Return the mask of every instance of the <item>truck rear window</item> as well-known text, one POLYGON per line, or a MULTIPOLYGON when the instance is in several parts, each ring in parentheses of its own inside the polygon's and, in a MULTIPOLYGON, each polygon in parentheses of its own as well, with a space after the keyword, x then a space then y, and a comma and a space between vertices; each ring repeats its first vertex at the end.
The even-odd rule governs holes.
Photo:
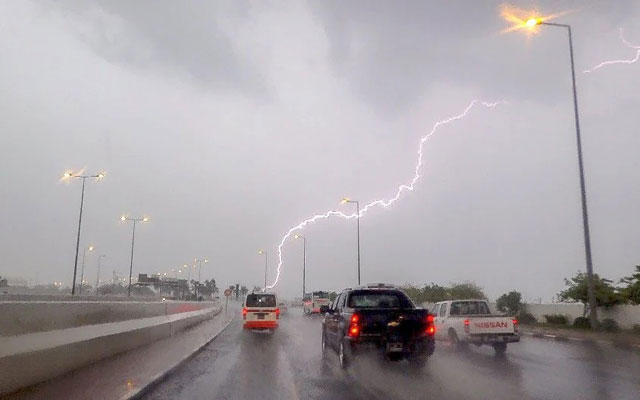
POLYGON ((348 304, 348 308, 415 308, 411 302, 402 292, 396 291, 388 291, 373 290, 369 291, 353 291, 349 297, 348 304))
POLYGON ((275 295, 271 294, 249 294, 246 299, 246 307, 276 307, 276 300, 275 295))
POLYGON ((451 304, 450 315, 475 315, 490 314, 490 311, 485 302, 481 301, 464 301, 462 302, 454 302, 451 304))

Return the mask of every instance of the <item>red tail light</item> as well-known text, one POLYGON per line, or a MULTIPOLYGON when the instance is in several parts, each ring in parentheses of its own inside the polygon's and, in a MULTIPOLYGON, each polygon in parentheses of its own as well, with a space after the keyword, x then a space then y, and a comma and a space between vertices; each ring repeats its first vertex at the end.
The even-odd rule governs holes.
POLYGON ((247 308, 243 308, 242 312, 243 318, 244 319, 246 319, 247 312, 247 308))
POLYGON ((514 328, 514 332, 519 332, 519 325, 518 320, 514 318, 512 321, 514 328))
POLYGON ((359 322, 359 315, 357 314, 353 314, 350 320, 350 324, 348 332, 348 336, 351 337, 355 337, 359 336, 360 330, 360 328, 358 324, 359 322))
POLYGON ((275 311, 276 317, 276 319, 279 319, 280 311, 279 307, 278 309, 277 307, 275 311))
POLYGON ((469 320, 465 320, 464 323, 464 329, 465 333, 469 333, 470 331, 470 324, 469 320))
POLYGON ((434 315, 429 314, 428 316, 427 314, 427 327, 424 333, 425 334, 428 336, 433 336, 435 333, 436 329, 434 325, 434 315))
POLYGON ((349 336, 352 337, 357 337, 359 334, 360 328, 356 325, 352 325, 349 330, 349 336))

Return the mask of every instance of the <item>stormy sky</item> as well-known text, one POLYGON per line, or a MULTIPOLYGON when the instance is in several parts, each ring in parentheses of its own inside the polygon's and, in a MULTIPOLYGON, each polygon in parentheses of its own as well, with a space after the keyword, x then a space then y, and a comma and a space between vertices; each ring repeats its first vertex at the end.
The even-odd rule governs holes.
MULTIPOLYGON (((87 257, 85 278, 94 283, 97 255, 105 254, 102 279, 128 274, 131 226, 120 222, 119 215, 150 216, 151 222, 137 229, 134 273, 168 272, 198 257, 209 257, 202 279, 215 277, 220 287, 236 282, 250 286, 263 284, 264 259, 256 253, 263 247, 269 255, 269 283, 275 278, 277 244, 289 228, 308 216, 331 209, 350 209, 337 203, 344 195, 365 203, 390 196, 413 176, 419 140, 437 121, 460 113, 473 99, 508 101, 495 109, 474 108, 465 119, 441 128, 426 145, 421 180, 393 208, 373 210, 361 219, 362 281, 423 284, 475 281, 492 297, 517 288, 528 299, 549 299, 563 287, 563 280, 585 266, 567 37, 563 30, 544 26, 536 36, 520 32, 504 34, 499 1, 282 1, 278 2, 106 1, 0 2, 0 275, 42 283, 56 281, 71 283, 81 181, 58 182, 66 169, 108 173, 102 182, 87 181, 82 245, 95 244, 96 252, 87 257)), ((631 0, 515 2, 515 6, 547 13, 571 10, 555 21, 573 25, 579 97, 595 271, 616 281, 640 262, 640 137, 638 133, 640 64, 609 66, 589 75, 581 72, 609 58, 633 58, 635 51, 624 46, 617 35, 621 27, 629 41, 640 44, 640 3, 631 0)), ((307 288, 338 290, 356 283, 356 224, 339 218, 312 224, 302 232, 307 238, 307 288)), ((277 290, 288 297, 301 294, 302 242, 290 240, 283 247, 284 262, 277 290)))

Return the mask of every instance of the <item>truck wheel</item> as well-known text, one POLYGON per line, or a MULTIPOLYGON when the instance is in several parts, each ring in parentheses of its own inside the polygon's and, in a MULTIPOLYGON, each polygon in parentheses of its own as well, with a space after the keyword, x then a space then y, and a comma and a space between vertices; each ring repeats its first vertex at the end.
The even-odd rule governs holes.
POLYGON ((496 355, 504 355, 506 351, 507 347, 507 344, 505 343, 494 343, 493 346, 496 355))
POLYGON ((344 340, 340 341, 340 342, 338 354, 339 363, 341 368, 345 369, 349 366, 351 361, 350 356, 349 350, 345 347, 344 340))

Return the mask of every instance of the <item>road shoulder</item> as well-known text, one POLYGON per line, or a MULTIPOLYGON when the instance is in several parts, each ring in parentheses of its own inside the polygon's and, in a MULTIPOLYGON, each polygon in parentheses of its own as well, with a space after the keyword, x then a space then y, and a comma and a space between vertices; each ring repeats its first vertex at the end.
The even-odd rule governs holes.
POLYGON ((230 308, 228 316, 223 310, 213 318, 198 324, 176 335, 76 370, 59 378, 30 387, 22 391, 11 395, 11 399, 40 399, 63 398, 71 400, 76 399, 96 398, 116 400, 138 398, 187 360, 218 336, 228 325, 233 314, 230 308))

